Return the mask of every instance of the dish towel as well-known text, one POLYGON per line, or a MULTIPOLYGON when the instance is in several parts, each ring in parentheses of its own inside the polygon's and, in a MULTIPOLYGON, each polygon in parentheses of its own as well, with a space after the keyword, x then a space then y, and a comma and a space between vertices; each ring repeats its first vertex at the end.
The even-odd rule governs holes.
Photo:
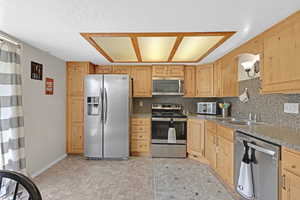
POLYGON ((249 158, 249 147, 245 141, 244 142, 245 152, 241 163, 239 176, 238 180, 237 189, 238 193, 241 195, 245 198, 250 200, 254 199, 253 179, 251 164, 251 160, 249 158))
POLYGON ((169 124, 168 135, 168 143, 176 143, 176 130, 174 125, 174 121, 172 119, 169 124))

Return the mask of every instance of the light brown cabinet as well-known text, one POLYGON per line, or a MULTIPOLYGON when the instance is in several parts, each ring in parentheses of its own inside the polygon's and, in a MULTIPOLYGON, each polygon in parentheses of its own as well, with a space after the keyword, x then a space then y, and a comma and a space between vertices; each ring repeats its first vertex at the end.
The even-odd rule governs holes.
POLYGON ((99 65, 95 67, 95 73, 98 74, 111 74, 113 71, 113 67, 110 65, 105 66, 99 65))
POLYGON ((131 74, 131 70, 132 66, 115 66, 115 64, 112 68, 112 73, 115 74, 126 74, 130 75, 131 74))
POLYGON ((281 25, 282 26, 280 30, 276 28, 267 33, 264 42, 264 62, 262 76, 262 93, 300 93, 300 57, 299 59, 300 51, 300 24, 299 20, 297 21, 293 21, 287 22, 281 25))
POLYGON ((300 152, 297 152, 286 148, 282 148, 282 168, 281 172, 282 176, 281 177, 281 190, 282 200, 298 200, 300 195, 300 152))
POLYGON ((131 76, 133 79, 133 97, 152 97, 152 70, 151 66, 133 66, 131 70, 131 76))
POLYGON ((151 134, 151 118, 142 118, 136 117, 131 119, 131 142, 130 149, 131 155, 136 156, 149 156, 150 154, 151 134))
POLYGON ((197 119, 193 119, 189 118, 187 124, 187 151, 190 157, 197 159, 199 159, 204 158, 205 138, 204 120, 197 119))
POLYGON ((195 97, 196 89, 195 90, 196 73, 196 67, 194 66, 185 66, 184 84, 184 97, 195 97))
POLYGON ((83 97, 84 91, 84 76, 91 73, 94 73, 94 65, 88 62, 67 62, 67 152, 70 153, 79 154, 83 153, 83 149, 84 127, 83 129, 84 119, 83 117, 84 113, 84 101, 83 97))
POLYGON ((153 65, 152 68, 152 77, 158 77, 162 78, 171 77, 183 78, 184 76, 184 66, 180 65, 153 65))
POLYGON ((208 161, 211 167, 215 170, 216 170, 216 152, 217 146, 216 142, 217 136, 217 127, 215 123, 210 121, 205 121, 205 157, 208 161))
POLYGON ((196 67, 196 97, 210 97, 214 96, 214 69, 213 64, 209 64, 205 65, 201 65, 196 67))
POLYGON ((222 69, 222 64, 220 60, 214 63, 214 95, 212 96, 218 97, 222 97, 222 73, 221 75, 222 70, 221 67, 222 69))
POLYGON ((237 73, 238 67, 238 59, 230 56, 226 57, 226 55, 222 60, 220 75, 221 75, 221 96, 224 97, 233 97, 238 96, 238 79, 237 81, 238 75, 238 71, 237 73))

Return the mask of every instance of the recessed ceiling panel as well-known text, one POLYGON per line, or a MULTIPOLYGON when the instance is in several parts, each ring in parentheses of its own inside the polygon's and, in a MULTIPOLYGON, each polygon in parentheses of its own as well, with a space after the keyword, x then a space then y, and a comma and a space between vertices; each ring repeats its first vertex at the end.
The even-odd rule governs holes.
POLYGON ((92 37, 92 38, 96 43, 104 51, 109 55, 109 57, 116 62, 136 62, 138 61, 134 49, 132 45, 132 42, 130 37, 92 37))
POLYGON ((178 62, 183 61, 187 61, 191 62, 193 61, 197 61, 203 56, 220 41, 225 37, 223 36, 192 36, 190 37, 184 37, 177 50, 172 60, 173 61, 178 62))
POLYGON ((177 37, 138 37, 139 48, 140 48, 141 53, 142 61, 149 62, 156 62, 160 61, 164 62, 168 61, 168 59, 176 41, 177 37))

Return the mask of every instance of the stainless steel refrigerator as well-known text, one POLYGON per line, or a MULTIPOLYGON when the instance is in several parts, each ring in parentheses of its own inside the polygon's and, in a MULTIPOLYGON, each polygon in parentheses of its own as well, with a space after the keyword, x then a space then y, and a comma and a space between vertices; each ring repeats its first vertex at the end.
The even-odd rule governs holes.
POLYGON ((131 106, 131 82, 128 75, 87 75, 85 78, 85 108, 84 112, 85 114, 84 148, 84 153, 86 158, 101 159, 110 158, 114 159, 123 158, 125 159, 129 157, 129 118, 131 106))

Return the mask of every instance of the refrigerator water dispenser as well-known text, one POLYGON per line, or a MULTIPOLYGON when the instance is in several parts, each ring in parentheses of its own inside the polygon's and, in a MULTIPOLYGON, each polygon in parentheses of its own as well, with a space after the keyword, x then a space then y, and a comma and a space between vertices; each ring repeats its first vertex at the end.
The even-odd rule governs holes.
POLYGON ((87 97, 87 114, 90 115, 94 115, 92 116, 99 115, 99 109, 100 111, 99 106, 100 106, 99 101, 99 97, 87 97))

